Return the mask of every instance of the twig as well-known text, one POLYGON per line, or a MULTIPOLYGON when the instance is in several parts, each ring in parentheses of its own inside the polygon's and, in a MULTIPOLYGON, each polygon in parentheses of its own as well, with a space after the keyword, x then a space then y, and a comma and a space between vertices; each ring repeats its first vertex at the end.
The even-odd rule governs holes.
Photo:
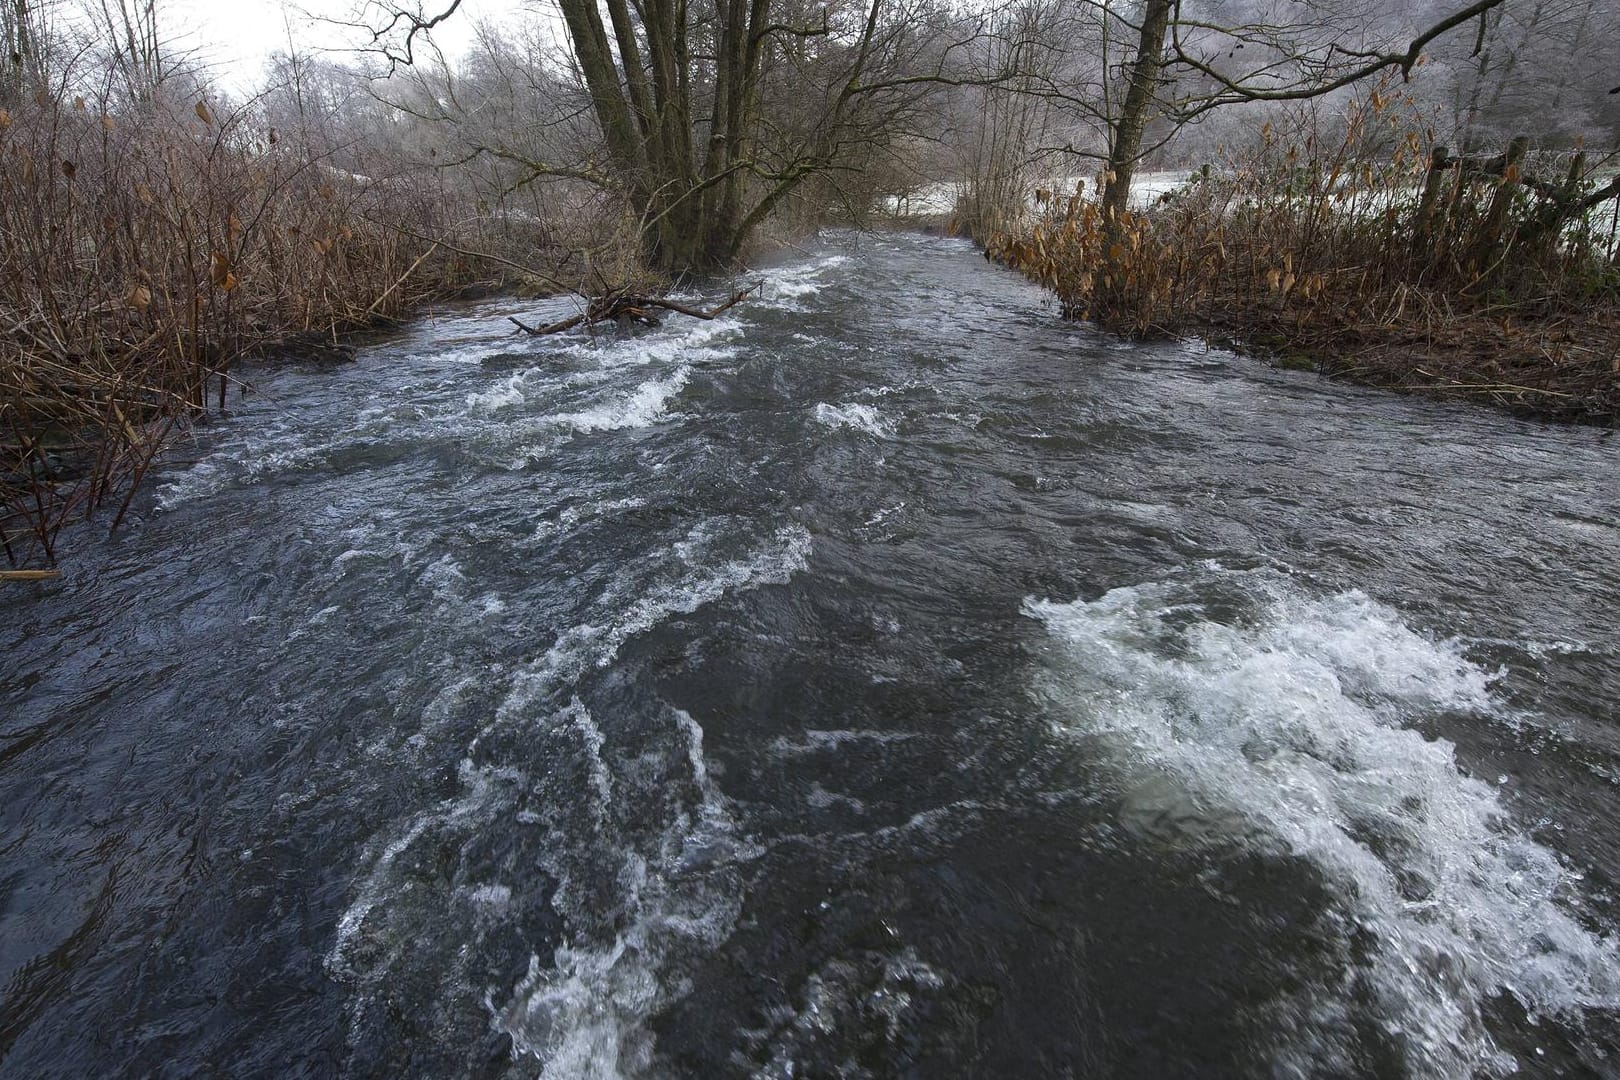
POLYGON ((366 309, 363 318, 372 316, 388 297, 392 294, 411 277, 418 268, 442 245, 436 240, 424 253, 415 260, 407 270, 366 309))
POLYGON ((705 320, 711 320, 741 302, 752 293, 763 288, 763 280, 748 288, 737 292, 726 302, 708 311, 693 308, 670 301, 650 298, 639 298, 638 306, 650 306, 672 311, 705 320))
POLYGON ((513 322, 520 330, 534 336, 542 336, 556 333, 569 329, 586 321, 587 316, 583 314, 578 314, 554 323, 540 327, 533 327, 526 324, 515 317, 509 317, 509 321, 513 322))
POLYGON ((761 281, 736 293, 729 300, 709 310, 691 307, 671 300, 633 295, 627 292, 625 287, 607 290, 604 294, 591 300, 585 312, 545 326, 531 327, 515 317, 508 317, 520 330, 534 336, 544 336, 564 331, 583 324, 588 326, 612 320, 629 320, 655 327, 660 323, 649 309, 666 310, 704 320, 712 320, 764 287, 761 281))

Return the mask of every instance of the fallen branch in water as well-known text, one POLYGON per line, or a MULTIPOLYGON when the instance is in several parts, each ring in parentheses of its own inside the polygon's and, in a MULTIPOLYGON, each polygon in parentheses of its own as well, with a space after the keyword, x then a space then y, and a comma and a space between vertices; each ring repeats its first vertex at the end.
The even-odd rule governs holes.
POLYGON ((587 318, 583 313, 542 327, 532 327, 525 324, 515 317, 508 317, 519 329, 531 335, 542 336, 564 331, 585 322, 587 318))
POLYGON ((59 579, 62 575, 60 570, 6 570, 0 572, 0 581, 33 582, 59 579))
POLYGON ((531 327, 515 317, 508 317, 520 330, 534 336, 546 336, 579 326, 611 321, 656 327, 662 323, 654 311, 668 311, 704 320, 712 320, 744 300, 752 293, 763 287, 763 281, 734 294, 729 300, 709 310, 691 307, 670 300, 631 293, 627 289, 618 289, 590 299, 584 312, 545 326, 531 327))

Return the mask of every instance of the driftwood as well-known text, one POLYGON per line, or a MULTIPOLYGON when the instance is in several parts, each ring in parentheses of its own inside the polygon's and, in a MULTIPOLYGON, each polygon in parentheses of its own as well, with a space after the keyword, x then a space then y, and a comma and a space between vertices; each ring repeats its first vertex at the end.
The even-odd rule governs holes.
POLYGON ((633 293, 627 288, 616 289, 599 296, 590 298, 584 311, 568 318, 543 326, 529 326, 515 317, 508 317, 521 331, 536 336, 555 334, 582 325, 588 326, 609 321, 655 327, 662 323, 656 311, 672 312, 710 321, 737 304, 762 287, 761 282, 736 293, 727 301, 709 310, 695 308, 666 299, 633 293))

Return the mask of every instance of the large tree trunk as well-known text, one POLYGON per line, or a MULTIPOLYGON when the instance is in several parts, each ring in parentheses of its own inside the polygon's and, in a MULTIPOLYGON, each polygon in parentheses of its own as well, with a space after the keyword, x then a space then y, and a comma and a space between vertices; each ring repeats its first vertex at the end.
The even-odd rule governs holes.
POLYGON ((1129 194, 1145 131, 1149 121, 1161 71, 1172 0, 1146 0, 1137 50, 1126 95, 1119 117, 1113 122, 1106 171, 1106 181, 1101 206, 1104 221, 1115 227, 1128 206, 1129 194))
POLYGON ((614 167, 631 184, 633 196, 642 194, 646 187, 646 164, 641 133, 635 122, 621 87, 611 47, 595 0, 558 0, 591 100, 593 109, 614 167))
POLYGON ((1124 291, 1128 283, 1126 223, 1130 192, 1146 129, 1151 118, 1163 64, 1164 47, 1173 0, 1146 0, 1136 53, 1124 102, 1117 118, 1111 123, 1109 152, 1105 172, 1105 185, 1100 207, 1101 233, 1100 257, 1091 275, 1091 291, 1095 310, 1101 316, 1124 303, 1124 291))
POLYGON ((678 273, 718 269, 732 258, 740 246, 747 167, 756 120, 763 39, 770 9, 770 0, 720 0, 709 144, 701 164, 694 158, 691 134, 692 105, 686 0, 646 0, 632 11, 626 0, 605 0, 613 32, 611 42, 596 0, 559 0, 570 37, 614 171, 639 216, 645 255, 654 268, 678 273))
POLYGON ((697 18, 686 0, 558 0, 607 153, 608 171, 638 217, 644 253, 651 267, 676 274, 724 269, 738 258, 750 234, 804 179, 833 164, 847 144, 838 127, 851 122, 870 88, 861 85, 872 60, 886 0, 866 0, 863 32, 848 48, 849 67, 837 69, 839 90, 821 117, 822 130, 761 160, 761 86, 775 50, 785 36, 826 36, 830 30, 801 26, 802 11, 774 25, 772 0, 713 0, 713 20, 697 18), (694 134, 698 109, 706 109, 707 133, 694 134))

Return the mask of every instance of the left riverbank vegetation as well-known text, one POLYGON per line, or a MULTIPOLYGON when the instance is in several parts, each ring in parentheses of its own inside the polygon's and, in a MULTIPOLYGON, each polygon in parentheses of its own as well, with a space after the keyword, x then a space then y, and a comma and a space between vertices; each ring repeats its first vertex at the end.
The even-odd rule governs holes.
POLYGON ((53 565, 63 529, 90 516, 117 528, 142 478, 161 454, 227 404, 242 360, 267 353, 315 362, 345 357, 351 335, 397 320, 431 298, 493 287, 544 291, 579 270, 577 252, 591 249, 600 222, 562 199, 520 198, 475 162, 447 166, 431 127, 376 92, 376 71, 297 53, 274 56, 255 90, 226 90, 198 57, 171 43, 163 7, 153 0, 93 0, 80 4, 8 0, 0 9, 0 446, 0 538, 12 578, 31 579, 18 569, 53 565))
POLYGON ((228 402, 243 359, 277 351, 311 359, 344 356, 348 336, 469 288, 578 292, 582 314, 592 297, 643 297, 746 264, 754 252, 831 222, 920 224, 969 236, 1055 292, 1065 313, 1132 334, 1196 332, 1331 361, 1350 373, 1402 385, 1465 385, 1492 399, 1583 419, 1614 418, 1613 338, 1616 262, 1611 148, 1620 144, 1620 103, 1606 45, 1620 28, 1614 0, 1477 0, 1395 5, 1384 0, 1008 0, 962 4, 933 0, 553 0, 506 24, 476 26, 473 46, 452 61, 433 42, 462 3, 362 0, 343 17, 350 52, 274 54, 251 90, 217 79, 201 56, 175 44, 161 0, 7 0, 0 10, 0 538, 12 568, 52 564, 63 528, 90 516, 115 527, 157 457, 228 402), (1156 202, 1140 197, 1144 170, 1179 182, 1156 202))

